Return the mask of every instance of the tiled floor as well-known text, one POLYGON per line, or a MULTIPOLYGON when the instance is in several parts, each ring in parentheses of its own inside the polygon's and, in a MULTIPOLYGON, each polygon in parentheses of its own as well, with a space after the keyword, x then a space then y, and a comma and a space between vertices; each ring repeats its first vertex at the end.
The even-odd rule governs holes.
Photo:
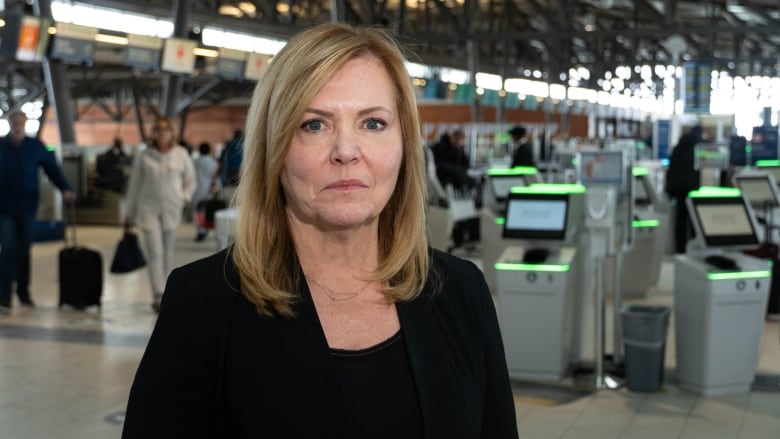
MULTIPOLYGON (((39 306, 33 310, 16 307, 11 316, 0 318, 0 438, 116 438, 120 436, 122 418, 130 383, 155 319, 145 270, 123 275, 106 274, 102 312, 81 312, 57 309, 57 254, 63 243, 53 242, 34 245, 32 292, 39 306)), ((631 392, 625 389, 599 391, 563 404, 551 405, 520 397, 516 401, 520 437, 537 439, 634 438, 751 438, 780 438, 780 392, 756 392, 707 398, 683 391, 668 382, 660 392, 649 394, 631 392)), ((780 375, 780 324, 766 321, 758 372, 765 375, 780 375)), ((100 250, 107 266, 120 233, 119 228, 79 227, 79 243, 100 250)), ((183 225, 178 234, 176 262, 181 264, 215 251, 215 241, 193 242, 194 231, 191 225, 183 225)), ((660 283, 643 302, 671 305, 672 264, 665 261, 660 283)), ((673 326, 670 326, 667 347, 667 368, 674 365, 673 326)))

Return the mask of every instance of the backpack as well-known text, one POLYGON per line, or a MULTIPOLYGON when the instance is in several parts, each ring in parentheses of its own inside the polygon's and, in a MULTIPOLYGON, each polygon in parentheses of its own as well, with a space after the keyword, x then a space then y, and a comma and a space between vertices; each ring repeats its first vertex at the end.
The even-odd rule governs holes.
POLYGON ((223 185, 233 186, 238 184, 240 173, 240 168, 243 156, 243 151, 241 139, 232 139, 228 144, 223 154, 222 161, 221 173, 220 177, 222 181, 223 185))

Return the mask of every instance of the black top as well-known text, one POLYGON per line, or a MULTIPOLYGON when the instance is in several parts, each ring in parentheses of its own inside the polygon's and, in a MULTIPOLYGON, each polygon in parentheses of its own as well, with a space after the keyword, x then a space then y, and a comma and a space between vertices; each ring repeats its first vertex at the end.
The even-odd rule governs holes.
POLYGON ((422 438, 422 422, 418 397, 411 370, 405 344, 400 329, 394 336, 378 344, 365 349, 353 350, 330 349, 336 360, 336 368, 344 395, 346 409, 352 421, 352 430, 360 437, 383 438, 422 438))
MULTIPOLYGON (((168 280, 157 322, 132 385, 123 430, 123 439, 185 438, 189 439, 244 438, 317 438, 362 439, 353 429, 336 358, 330 351, 306 282, 300 282, 294 318, 260 316, 253 305, 241 294, 239 277, 226 250, 173 271, 168 280)), ((481 271, 473 263, 438 251, 431 251, 432 275, 417 299, 395 303, 420 408, 423 436, 427 439, 514 439, 518 436, 513 398, 495 307, 481 271)))

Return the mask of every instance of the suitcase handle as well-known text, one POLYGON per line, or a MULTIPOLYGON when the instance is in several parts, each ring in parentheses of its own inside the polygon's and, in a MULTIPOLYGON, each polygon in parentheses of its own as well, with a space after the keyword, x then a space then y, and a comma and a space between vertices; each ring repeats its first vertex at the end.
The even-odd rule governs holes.
POLYGON ((72 247, 77 247, 76 218, 75 201, 66 201, 66 211, 64 217, 65 221, 65 228, 64 239, 66 247, 71 246, 68 239, 68 229, 72 229, 72 247))

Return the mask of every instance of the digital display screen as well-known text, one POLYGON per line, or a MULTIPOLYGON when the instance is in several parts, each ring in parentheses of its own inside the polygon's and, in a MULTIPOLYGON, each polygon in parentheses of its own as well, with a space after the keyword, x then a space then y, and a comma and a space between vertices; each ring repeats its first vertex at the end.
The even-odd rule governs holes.
POLYGON ((579 162, 579 176, 580 180, 585 186, 598 185, 622 185, 625 171, 623 164, 623 155, 622 151, 584 151, 580 153, 579 162))
POLYGON ((716 198, 691 198, 694 208, 695 216, 703 235, 704 242, 708 247, 743 246, 758 245, 758 240, 746 206, 741 198, 716 198))
POLYGON ((525 186, 525 179, 523 176, 513 175, 495 175, 488 178, 490 178, 492 190, 496 201, 502 202, 506 200, 512 187, 525 186))
POLYGON ((752 206, 757 207, 762 207, 766 205, 778 206, 778 201, 773 188, 771 180, 768 176, 753 176, 749 177, 736 177, 735 181, 740 190, 745 194, 752 206))
POLYGON ((542 196, 510 194, 507 206, 503 237, 508 238, 535 240, 561 240, 565 238, 568 207, 568 195, 554 196, 547 195, 542 196))

